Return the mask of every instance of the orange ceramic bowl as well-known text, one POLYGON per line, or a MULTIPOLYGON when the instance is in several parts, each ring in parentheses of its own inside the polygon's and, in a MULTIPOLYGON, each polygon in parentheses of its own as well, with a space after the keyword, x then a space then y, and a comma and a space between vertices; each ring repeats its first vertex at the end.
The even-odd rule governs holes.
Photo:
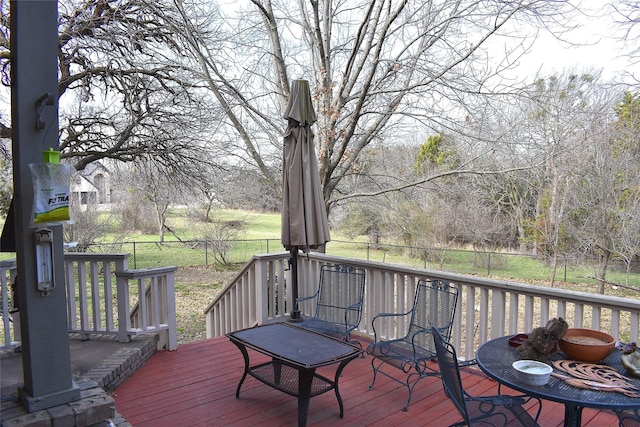
POLYGON ((614 338, 610 335, 600 331, 589 329, 569 328, 563 338, 558 342, 560 349, 564 352, 568 359, 586 362, 597 362, 604 359, 614 350, 616 342, 614 338))

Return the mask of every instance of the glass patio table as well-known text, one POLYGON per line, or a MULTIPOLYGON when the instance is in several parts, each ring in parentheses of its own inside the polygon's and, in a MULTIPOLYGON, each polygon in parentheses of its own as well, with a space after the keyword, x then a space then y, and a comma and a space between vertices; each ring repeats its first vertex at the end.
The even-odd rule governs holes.
MULTIPOLYGON (((552 376, 548 384, 539 386, 529 385, 518 381, 512 363, 520 359, 517 349, 509 345, 508 339, 512 336, 506 336, 489 341, 480 346, 477 351, 476 357, 478 365, 482 371, 499 383, 524 393, 543 399, 563 403, 565 407, 564 426, 581 426, 582 408, 587 407, 599 409, 614 409, 619 410, 640 408, 640 399, 609 391, 602 391, 579 388, 569 385, 561 379, 552 376)), ((605 360, 598 363, 607 365, 614 368, 620 373, 628 378, 630 382, 640 388, 640 380, 627 375, 626 371, 621 362, 622 351, 615 349, 605 360)), ((567 359, 563 352, 558 350, 551 356, 551 360, 567 359)))
POLYGON ((305 426, 306 422, 310 398, 334 389, 340 408, 340 419, 344 415, 343 404, 338 387, 338 381, 344 367, 351 361, 359 356, 363 350, 356 346, 310 330, 304 329, 288 323, 273 323, 229 333, 227 337, 239 348, 244 358, 244 372, 236 391, 236 398, 239 398, 241 387, 248 374, 271 387, 298 398, 298 426, 305 426), (248 348, 271 357, 270 361, 251 366, 248 348), (318 367, 338 364, 334 378, 330 379, 315 372, 318 367))

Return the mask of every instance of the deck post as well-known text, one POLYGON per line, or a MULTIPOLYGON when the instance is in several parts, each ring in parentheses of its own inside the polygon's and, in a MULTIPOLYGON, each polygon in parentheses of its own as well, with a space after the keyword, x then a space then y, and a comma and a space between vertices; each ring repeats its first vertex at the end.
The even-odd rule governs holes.
POLYGON ((116 279, 116 283, 118 323, 118 334, 119 342, 124 343, 131 341, 129 331, 131 327, 130 311, 129 309, 130 305, 129 292, 128 288, 129 284, 127 277, 121 275, 122 271, 115 271, 116 279))
POLYGON ((42 151, 49 149, 58 150, 58 83, 57 78, 58 28, 57 1, 11 1, 10 5, 11 51, 11 102, 14 193, 13 203, 20 312, 24 386, 19 390, 21 401, 30 413, 80 399, 80 389, 72 382, 64 277, 64 265, 62 235, 62 225, 49 226, 53 233, 51 246, 52 288, 46 292, 37 289, 35 236, 31 224, 34 191, 29 164, 43 162, 42 151))

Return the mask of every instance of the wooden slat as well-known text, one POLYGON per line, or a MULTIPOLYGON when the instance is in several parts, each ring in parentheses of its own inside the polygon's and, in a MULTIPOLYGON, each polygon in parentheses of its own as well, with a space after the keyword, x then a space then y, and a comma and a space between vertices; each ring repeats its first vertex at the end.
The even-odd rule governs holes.
MULTIPOLYGON (((297 425, 297 402, 295 398, 268 387, 250 377, 245 380, 238 400, 234 396, 243 371, 243 360, 239 351, 225 336, 179 346, 177 351, 160 351, 120 386, 113 394, 117 411, 135 427, 173 427, 178 425, 201 426, 280 426, 297 425)), ((440 378, 425 378, 416 386, 408 412, 401 411, 408 396, 406 388, 379 374, 374 390, 368 391, 372 378, 371 359, 367 356, 353 360, 344 370, 339 385, 345 411, 344 418, 339 419, 339 407, 333 391, 311 398, 307 425, 332 427, 339 426, 445 426, 459 421, 460 417, 450 400, 444 395, 440 378)), ((472 395, 497 394, 497 383, 473 368, 463 368, 463 385, 472 395)), ((583 413, 583 426, 617 426, 617 419, 611 412, 585 409, 583 413)), ((540 422, 542 426, 562 426, 564 407, 557 403, 544 401, 540 422)), ((317 372, 333 377, 335 367, 324 367, 317 372)), ((251 352, 252 363, 265 357, 251 352)))

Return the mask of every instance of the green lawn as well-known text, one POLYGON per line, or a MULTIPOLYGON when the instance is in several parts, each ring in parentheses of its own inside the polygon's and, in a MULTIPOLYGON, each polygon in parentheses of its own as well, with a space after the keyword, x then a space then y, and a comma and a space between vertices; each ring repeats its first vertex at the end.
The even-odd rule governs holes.
MULTIPOLYGON (((551 273, 548 265, 533 257, 501 253, 488 253, 458 250, 431 250, 426 258, 413 256, 407 248, 391 245, 374 248, 363 235, 355 240, 332 229, 332 241, 327 244, 326 250, 328 254, 415 267, 451 271, 456 273, 495 277, 507 280, 545 284, 549 283, 551 273)), ((284 250, 280 242, 280 215, 276 213, 262 213, 238 210, 216 210, 211 219, 217 223, 237 222, 242 225, 242 231, 238 236, 238 240, 227 250, 226 259, 229 264, 242 264, 256 254, 280 252, 284 250)), ((135 250, 131 244, 123 249, 134 254, 138 268, 167 265, 191 265, 216 264, 212 248, 196 247, 174 242, 173 236, 167 235, 168 242, 162 245, 157 244, 157 236, 134 236, 129 237, 128 242, 136 241, 135 250)), ((565 264, 560 260, 555 281, 576 285, 594 287, 596 283, 592 267, 565 264)), ((175 210, 169 218, 168 224, 184 240, 196 239, 205 224, 193 222, 182 210, 175 210)), ((608 280, 613 283, 626 284, 625 273, 612 270, 608 272, 608 280)), ((640 287, 640 277, 635 273, 628 282, 634 286, 640 287)))
MULTIPOLYGON (((165 242, 160 244, 158 234, 132 234, 118 237, 116 229, 103 239, 104 246, 93 247, 92 251, 115 251, 131 253, 130 268, 145 268, 163 266, 191 266, 220 264, 222 254, 229 270, 236 268, 256 254, 283 252, 283 248, 280 242, 280 214, 226 209, 212 211, 211 222, 206 224, 188 215, 186 209, 173 209, 168 216, 167 224, 179 238, 181 242, 171 233, 165 233, 165 242), (233 224, 238 227, 236 238, 226 249, 216 251, 212 246, 195 243, 206 227, 214 227, 222 224, 233 224), (120 240, 120 245, 110 245, 115 240, 120 240)), ((483 276, 530 283, 548 284, 551 275, 549 266, 533 257, 501 253, 487 253, 458 250, 429 250, 426 256, 417 256, 407 248, 393 245, 384 245, 377 248, 370 244, 365 236, 354 239, 342 234, 337 230, 332 230, 332 241, 327 244, 326 252, 330 254, 379 262, 483 276)), ((595 286, 593 267, 576 265, 566 265, 560 261, 555 281, 579 286, 595 286)), ((626 273, 611 269, 607 275, 608 281, 618 284, 627 284, 626 273)), ((636 274, 629 277, 629 285, 640 288, 640 275, 636 274)))

